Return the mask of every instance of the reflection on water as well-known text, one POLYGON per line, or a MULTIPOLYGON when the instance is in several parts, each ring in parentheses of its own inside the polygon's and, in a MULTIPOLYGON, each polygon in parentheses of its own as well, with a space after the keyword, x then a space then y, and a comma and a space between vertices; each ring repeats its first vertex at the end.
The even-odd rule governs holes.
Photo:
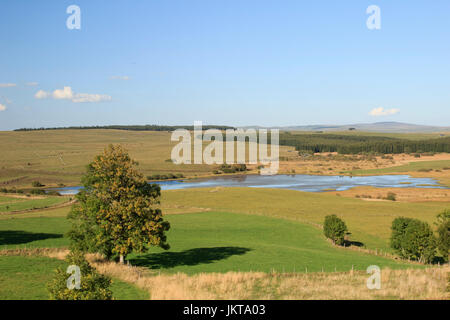
MULTIPOLYGON (((215 187, 241 187, 274 188, 287 189, 311 192, 342 191, 361 186, 371 186, 381 188, 395 187, 396 188, 439 188, 444 189, 446 188, 438 185, 435 179, 427 178, 413 178, 407 175, 362 176, 364 177, 335 176, 294 175, 278 175, 272 176, 250 175, 240 175, 236 176, 227 176, 193 180, 183 180, 158 182, 162 190, 171 190, 192 188, 215 187)), ((65 195, 76 194, 82 187, 67 187, 63 188, 54 189, 65 195)))

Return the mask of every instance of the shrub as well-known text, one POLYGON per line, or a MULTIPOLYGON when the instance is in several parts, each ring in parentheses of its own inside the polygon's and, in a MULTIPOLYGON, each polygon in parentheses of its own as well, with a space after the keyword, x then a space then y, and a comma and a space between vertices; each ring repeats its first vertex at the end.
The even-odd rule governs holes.
POLYGON ((47 195, 56 196, 60 196, 62 195, 58 192, 54 190, 51 190, 47 192, 47 195))
POLYGON ((348 229, 344 221, 339 218, 335 215, 330 215, 325 217, 324 225, 323 230, 324 228, 324 235, 328 238, 332 240, 334 244, 341 245, 345 244, 345 235, 348 229))
POLYGON ((33 181, 32 183, 32 187, 38 188, 41 187, 45 186, 38 181, 33 181))
POLYGON ((46 194, 44 190, 38 189, 32 189, 34 190, 30 190, 30 194, 39 195, 44 195, 46 194))
POLYGON ((46 285, 49 292, 51 300, 112 300, 112 293, 109 287, 111 283, 111 279, 98 273, 86 260, 83 253, 80 251, 71 251, 65 260, 69 265, 73 265, 80 268, 80 285, 79 289, 75 288, 71 289, 68 288, 68 280, 71 275, 61 268, 57 268, 55 278, 46 285))
POLYGON ((391 192, 388 192, 387 196, 386 196, 385 200, 396 201, 396 194, 391 192))
POLYGON ((416 219, 406 218, 401 217, 394 220, 392 226, 391 247, 396 250, 399 255, 403 258, 414 260, 424 263, 431 263, 436 256, 436 251, 437 241, 430 226, 426 223, 416 219))

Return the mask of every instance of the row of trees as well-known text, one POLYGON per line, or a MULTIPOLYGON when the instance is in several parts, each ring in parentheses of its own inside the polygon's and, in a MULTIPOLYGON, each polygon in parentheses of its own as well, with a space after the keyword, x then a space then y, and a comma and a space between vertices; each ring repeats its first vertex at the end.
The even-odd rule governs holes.
POLYGON ((448 210, 438 215, 436 223, 437 231, 437 237, 428 223, 416 219, 401 217, 395 219, 392 224, 391 246, 402 258, 414 260, 424 263, 430 263, 438 261, 449 262, 450 236, 450 211, 448 210))
POLYGON ((356 136, 333 134, 293 134, 285 133, 280 136, 280 145, 294 146, 297 151, 322 152, 337 152, 341 154, 376 153, 385 154, 415 153, 434 152, 450 152, 450 137, 445 137, 441 138, 416 141, 404 139, 400 139, 388 137, 370 136, 356 136))
MULTIPOLYGON (((106 126, 81 126, 61 127, 57 127, 43 128, 45 127, 37 128, 20 128, 13 131, 25 131, 48 130, 61 130, 68 129, 75 130, 98 129, 111 129, 118 130, 141 131, 173 131, 179 129, 194 130, 194 126, 178 126, 156 125, 110 125, 106 126)), ((230 129, 234 129, 234 127, 219 125, 220 126, 209 125, 205 125, 201 128, 204 130, 213 129, 223 130, 230 129)))
POLYGON ((118 259, 123 265, 127 255, 133 251, 141 253, 147 251, 150 246, 158 246, 164 249, 169 249, 165 233, 170 229, 169 223, 163 219, 161 211, 158 207, 161 193, 158 184, 148 184, 142 174, 135 169, 136 163, 121 146, 110 145, 101 155, 97 156, 93 162, 88 165, 86 174, 82 179, 83 188, 77 196, 77 201, 68 216, 72 226, 68 234, 71 241, 70 247, 72 252, 67 261, 80 267, 84 283, 80 289, 68 289, 66 283, 68 276, 63 270, 58 270, 56 279, 48 286, 53 299, 106 299, 111 297, 107 288, 111 280, 97 274, 84 258, 85 253, 101 253, 108 259, 118 259))

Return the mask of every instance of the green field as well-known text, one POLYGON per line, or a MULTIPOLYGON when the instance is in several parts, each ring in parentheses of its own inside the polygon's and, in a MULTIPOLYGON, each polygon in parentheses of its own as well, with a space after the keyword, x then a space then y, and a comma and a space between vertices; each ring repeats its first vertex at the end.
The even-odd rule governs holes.
POLYGON ((68 198, 64 197, 47 197, 40 199, 34 199, 18 198, 3 196, 1 196, 0 201, 0 213, 17 211, 21 211, 35 209, 39 209, 48 207, 63 203, 68 201, 68 198))
POLYGON ((70 229, 70 223, 66 218, 60 217, 43 217, 41 218, 16 218, 0 220, 0 249, 33 248, 48 248, 63 247, 69 244, 68 239, 63 236, 70 229))
MULTIPOLYGON (((51 258, 34 256, 30 257, 18 256, 0 256, 0 300, 45 300, 50 297, 46 288, 46 284, 52 279, 55 274, 55 270, 59 267, 66 268, 67 264, 63 261, 51 258)), ((132 285, 113 278, 111 289, 113 293, 113 297, 118 300, 137 300, 148 299, 148 293, 132 285)))
POLYGON ((258 188, 222 188, 218 189, 204 188, 197 189, 163 191, 162 200, 163 207, 170 208, 174 207, 185 208, 195 207, 224 212, 245 213, 279 218, 306 223, 322 224, 326 215, 335 214, 342 218, 346 223, 352 235, 352 240, 362 242, 367 247, 373 249, 381 249, 385 251, 391 251, 389 244, 389 239, 391 232, 390 228, 393 220, 397 217, 402 216, 420 219, 433 225, 437 214, 450 207, 450 202, 434 202, 412 203, 385 201, 366 201, 359 199, 348 198, 336 196, 333 192, 327 193, 312 193, 289 190, 258 188))
MULTIPOLYGON (((150 253, 138 255, 134 254, 129 257, 132 264, 170 272, 183 272, 189 274, 205 272, 258 271, 268 272, 272 270, 285 271, 313 272, 322 271, 347 271, 353 268, 363 270, 373 263, 383 267, 399 268, 408 266, 393 260, 334 247, 325 240, 320 229, 293 221, 260 216, 230 213, 205 212, 201 213, 171 215, 165 216, 173 228, 167 233, 171 249, 167 251, 151 248, 150 253)), ((69 222, 64 217, 43 217, 0 220, 0 249, 31 248, 51 248, 68 246, 68 240, 63 236, 69 228, 69 222)))
POLYGON ((375 264, 381 267, 402 268, 412 266, 389 259, 334 247, 326 241, 321 232, 316 228, 296 222, 266 217, 240 214, 211 212, 204 213, 173 215, 167 217, 171 224, 173 230, 168 232, 168 238, 172 248, 168 251, 152 248, 150 253, 141 255, 132 255, 128 258, 133 265, 145 266, 157 270, 166 270, 172 273, 181 272, 189 274, 205 272, 252 271, 269 272, 273 270, 281 272, 318 272, 324 270, 325 272, 348 271, 353 267, 358 270, 365 270, 369 266, 375 264))

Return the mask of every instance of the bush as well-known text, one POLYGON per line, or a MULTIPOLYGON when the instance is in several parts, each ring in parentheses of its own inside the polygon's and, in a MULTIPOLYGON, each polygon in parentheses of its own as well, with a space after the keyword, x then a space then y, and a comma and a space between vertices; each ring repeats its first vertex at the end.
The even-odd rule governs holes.
POLYGON ((422 263, 431 263, 436 256, 437 241, 430 226, 426 223, 416 219, 406 218, 401 217, 394 220, 392 224, 391 247, 403 258, 414 260, 416 260, 422 263))
POLYGON ((161 174, 156 174, 149 176, 147 176, 147 180, 155 181, 156 180, 161 180, 176 179, 180 179, 184 178, 184 175, 180 173, 176 174, 172 173, 168 173, 167 175, 161 174))
POLYGON ((49 292, 51 300, 112 300, 112 293, 109 287, 111 283, 111 279, 109 277, 99 274, 86 260, 83 253, 80 251, 71 251, 66 259, 68 266, 72 265, 80 267, 80 288, 69 289, 67 282, 72 275, 61 268, 57 268, 55 278, 46 285, 49 292))
POLYGON ((33 181, 32 183, 32 187, 38 188, 41 187, 45 186, 38 181, 33 181))
POLYGON ((387 196, 386 196, 385 200, 396 201, 396 194, 391 192, 388 192, 387 196))
POLYGON ((339 218, 335 215, 330 215, 325 217, 324 225, 323 230, 324 228, 324 235, 328 238, 332 240, 334 244, 341 245, 345 244, 345 235, 348 229, 344 221, 339 218))
POLYGON ((247 168, 245 164, 237 164, 232 166, 228 164, 224 164, 220 167, 220 171, 221 171, 224 173, 230 173, 243 172, 247 171, 247 168))
POLYGON ((46 194, 44 190, 38 189, 32 189, 34 190, 30 190, 30 194, 37 195, 44 195, 46 194))

